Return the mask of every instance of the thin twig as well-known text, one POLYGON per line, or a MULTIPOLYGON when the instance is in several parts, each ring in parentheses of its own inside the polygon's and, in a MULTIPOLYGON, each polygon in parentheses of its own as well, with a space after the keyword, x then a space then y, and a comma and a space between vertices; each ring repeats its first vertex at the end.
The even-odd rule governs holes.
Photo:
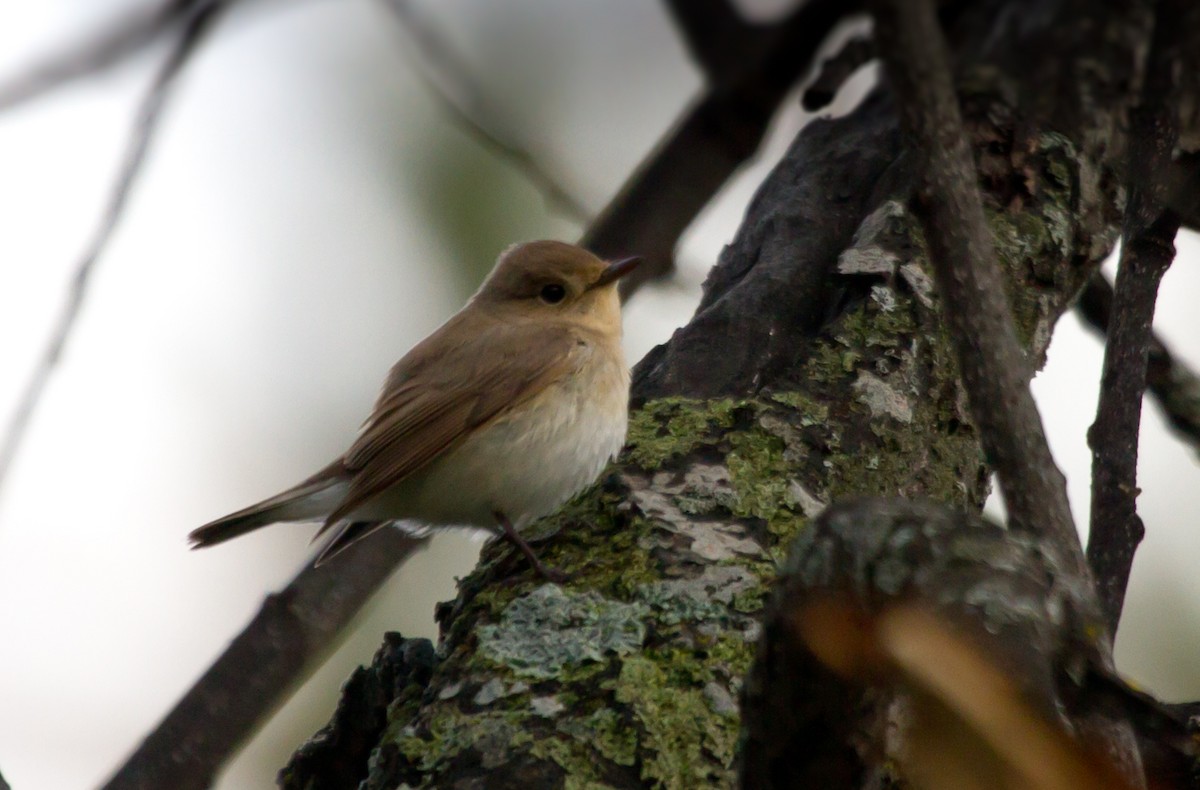
POLYGON ((222 0, 207 0, 192 5, 171 51, 152 81, 135 119, 132 136, 99 225, 76 265, 66 303, 42 354, 25 386, 0 445, 0 488, 7 477, 46 386, 74 329, 93 271, 121 217, 133 185, 141 170, 142 162, 167 97, 178 74, 220 11, 228 4, 222 0))
POLYGON ((403 561, 427 543, 427 539, 413 537, 390 527, 351 547, 333 562, 303 568, 282 592, 268 597, 258 614, 104 786, 105 790, 198 790, 209 787, 230 754, 238 748, 323 654, 328 653, 346 626, 403 561))
MULTIPOLYGON (((1200 452, 1200 377, 1182 360, 1176 357, 1160 337, 1154 334, 1151 339, 1148 354, 1146 389, 1154 398, 1176 435, 1200 452)), ((1101 274, 1097 273, 1087 283, 1077 305, 1077 310, 1088 326, 1105 338, 1109 330, 1114 288, 1101 274)))
POLYGON ((1175 253, 1173 242, 1181 221, 1175 213, 1164 209, 1164 175, 1179 133, 1174 99, 1182 10, 1175 0, 1162 0, 1159 4, 1142 96, 1132 115, 1127 177, 1129 184, 1122 248, 1110 317, 1097 415, 1088 435, 1092 456, 1091 520, 1087 554, 1110 631, 1116 632, 1135 552, 1145 532, 1136 508, 1139 430, 1153 319, 1159 284, 1175 253))
POLYGON ((922 163, 923 179, 917 199, 942 306, 956 346, 958 361, 973 421, 979 430, 987 457, 999 476, 1000 486, 1012 523, 1029 532, 1049 537, 1074 560, 1081 574, 1087 571, 1068 505, 1064 479, 1052 458, 1028 384, 1031 370, 1016 336, 1002 275, 978 188, 974 159, 965 134, 943 35, 930 0, 873 0, 877 44, 897 96, 903 124, 922 163))
POLYGON ((486 106, 482 91, 472 84, 468 69, 450 47, 419 14, 409 0, 388 0, 387 4, 420 52, 422 65, 429 67, 418 70, 432 93, 455 122, 485 147, 511 162, 528 177, 547 198, 580 222, 588 222, 594 214, 549 173, 530 152, 492 131, 484 119, 495 115, 486 106))
POLYGON ((50 57, 17 77, 0 85, 0 112, 38 97, 74 79, 94 74, 123 60, 155 41, 166 31, 195 8, 205 4, 205 0, 169 0, 156 8, 135 10, 111 21, 108 27, 96 34, 85 44, 74 44, 50 57))

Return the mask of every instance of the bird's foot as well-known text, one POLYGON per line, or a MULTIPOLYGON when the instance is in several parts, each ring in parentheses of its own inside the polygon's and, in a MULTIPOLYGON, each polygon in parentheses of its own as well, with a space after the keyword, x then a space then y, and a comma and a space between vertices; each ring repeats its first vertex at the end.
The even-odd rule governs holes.
POLYGON ((559 569, 550 567, 541 562, 532 548, 528 543, 517 531, 506 516, 497 510, 494 515, 504 537, 524 555, 538 575, 551 583, 562 584, 570 580, 572 575, 559 569))

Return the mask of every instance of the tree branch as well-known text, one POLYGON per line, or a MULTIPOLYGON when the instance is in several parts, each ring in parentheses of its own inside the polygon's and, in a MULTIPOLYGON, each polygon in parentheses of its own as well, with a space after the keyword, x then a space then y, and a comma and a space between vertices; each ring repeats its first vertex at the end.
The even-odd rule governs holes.
MULTIPOLYGON (((729 691, 748 666, 746 623, 759 623, 762 591, 777 572, 775 560, 794 536, 808 531, 823 504, 852 492, 935 497, 970 509, 980 506, 987 480, 977 431, 964 412, 951 338, 926 271, 925 237, 910 209, 915 158, 899 151, 895 104, 877 94, 844 117, 809 123, 757 192, 738 232, 711 273, 694 319, 636 367, 629 444, 604 481, 534 527, 548 560, 577 574, 561 588, 495 572, 505 547, 488 546, 478 569, 461 583, 457 600, 440 608, 441 656, 428 689, 398 698, 374 756, 354 774, 370 790, 412 785, 556 786, 564 781, 617 786, 731 784, 738 724, 729 691)), ((1123 146, 1124 127, 1107 124, 1111 105, 1089 105, 1068 128, 1024 113, 1042 75, 1009 79, 1015 64, 1027 61, 1026 37, 1075 23, 1071 8, 1031 16, 1029 27, 1004 26, 1003 20, 1045 7, 1037 0, 1019 4, 972 4, 950 28, 956 51, 976 78, 962 90, 974 140, 988 169, 989 221, 1006 230, 999 244, 1026 344, 1039 355, 1054 321, 1106 255, 1116 235, 1118 184, 1092 180, 1105 166, 1104 151, 1123 146)), ((1129 73, 1119 67, 1088 70, 1096 96, 1120 97, 1129 73)), ((1056 547, 1064 574, 1040 580, 1091 596, 1086 577, 1056 547)), ((1091 62, 1113 39, 1097 34, 1064 55, 1069 65, 1091 62)), ((853 741, 876 756, 884 751, 890 731, 854 730, 853 741)), ((1056 545, 1053 537, 1008 530, 1017 545, 1056 545)), ((1124 15, 1111 7, 1098 24, 1128 29, 1124 15)), ((1103 664, 1103 647, 1087 642, 1074 648, 1103 664)), ((1091 639, 1094 614, 1072 625, 1091 639)), ((1144 43, 1136 35, 1120 38, 1118 47, 1136 49, 1144 43)))
POLYGON ((1144 536, 1144 526, 1136 510, 1138 442, 1142 399, 1146 386, 1149 349, 1153 338, 1151 328, 1159 282, 1174 257, 1173 241, 1180 222, 1175 214, 1166 214, 1151 225, 1126 236, 1121 255, 1103 367, 1101 389, 1096 418, 1087 435, 1092 451, 1092 475, 1091 518, 1087 554, 1110 633, 1116 633, 1136 549, 1144 536))
POLYGON ((1050 453, 1035 404, 1027 386, 1032 371, 1018 341, 990 229, 984 215, 973 155, 965 136, 944 39, 931 2, 927 0, 874 0, 875 34, 890 82, 897 94, 903 126, 912 139, 922 175, 917 202, 942 303, 957 350, 957 357, 973 420, 979 429, 987 457, 996 470, 1011 522, 1035 534, 1052 536, 1074 560, 1080 573, 1087 573, 1067 501, 1065 482, 1050 453))
MULTIPOLYGON (((771 44, 752 50, 758 59, 740 64, 741 68, 721 81, 710 80, 708 91, 686 114, 650 156, 632 174, 582 238, 582 245, 605 257, 637 253, 645 262, 621 283, 625 294, 647 281, 663 277, 671 271, 675 243, 704 206, 738 168, 757 151, 779 103, 811 64, 818 47, 838 22, 861 9, 860 0, 808 0, 773 30, 771 44)), ((689 2, 672 7, 677 17, 693 13, 689 2)), ((697 41, 691 47, 693 52, 712 48, 697 41)), ((709 30, 712 26, 696 24, 684 30, 709 30)))
MULTIPOLYGON (((1147 390, 1154 398, 1176 435, 1200 452, 1200 377, 1182 360, 1176 357, 1158 335, 1152 335, 1149 346, 1146 379, 1147 390)), ((1113 287, 1101 274, 1097 273, 1087 284, 1080 297, 1077 308, 1086 325, 1098 332, 1102 338, 1107 335, 1111 320, 1113 287)))
POLYGON ((0 85, 0 112, 38 97, 72 80, 95 73, 111 66, 141 50, 176 24, 187 24, 186 20, 213 4, 211 0, 169 0, 155 9, 137 9, 111 22, 109 27, 98 33, 89 43, 72 45, 63 52, 49 57, 23 74, 0 85))
POLYGON ((1123 232, 1123 244, 1115 287, 1096 419, 1087 435, 1093 454, 1091 516, 1087 558, 1097 582, 1100 600, 1110 632, 1116 632, 1135 552, 1145 532, 1136 510, 1138 449, 1142 399, 1146 386, 1149 349, 1153 339, 1152 324, 1159 282, 1175 256, 1173 241, 1181 223, 1177 214, 1165 208, 1167 192, 1166 176, 1178 136, 1178 119, 1174 105, 1187 17, 1200 20, 1200 16, 1189 10, 1190 0, 1159 0, 1141 100, 1132 113, 1130 146, 1126 174, 1129 194, 1123 232))
POLYGON ((393 529, 379 530, 371 540, 354 545, 335 561, 317 567, 307 566, 279 593, 269 596, 256 616, 104 786, 105 790, 198 790, 209 787, 227 758, 315 665, 318 657, 328 652, 354 616, 401 563, 428 542, 393 529))
POLYGON ((772 27, 749 23, 730 0, 665 0, 668 11, 683 35, 683 39, 693 60, 703 72, 709 85, 718 85, 735 75, 755 59, 755 50, 760 49, 771 36, 772 27))
MULTIPOLYGON (((891 786, 866 777, 901 779, 925 788, 1014 787, 1058 788, 1127 787, 1092 742, 1077 743, 1062 722, 1091 712, 1077 707, 1095 660, 1084 632, 1093 593, 1087 584, 1060 584, 1060 578, 1079 578, 1052 537, 1017 536, 997 524, 934 503, 872 498, 841 501, 830 506, 794 540, 764 617, 763 635, 743 693, 742 785, 755 788, 891 786), (848 733, 888 731, 881 756, 848 733), (900 778, 879 764, 899 765, 900 778)), ((1134 700, 1114 685, 1110 698, 1121 706, 1109 712, 1121 719, 1134 700)), ((1173 745, 1185 747, 1186 734, 1173 718, 1157 716, 1167 723, 1173 745)))
POLYGON ((465 130, 486 148, 512 163, 527 176, 544 195, 580 222, 587 222, 593 214, 526 150, 492 132, 483 119, 491 115, 486 106, 484 94, 473 85, 467 69, 450 47, 421 17, 410 0, 388 0, 386 6, 390 8, 419 50, 422 60, 432 69, 433 75, 419 69, 431 91, 456 124, 465 130), (444 90, 439 81, 447 82, 451 88, 444 90))
MULTIPOLYGON (((184 21, 170 52, 154 77, 139 109, 126 153, 99 225, 76 265, 66 303, 42 354, 23 390, 0 444, 0 487, 6 479, 46 386, 70 337, 84 300, 92 273, 122 215, 127 199, 140 172, 142 163, 165 102, 179 73, 227 3, 221 0, 187 3, 184 21)), ((75 76, 80 64, 67 64, 60 72, 46 72, 75 76)), ((52 85, 46 79, 31 81, 29 90, 52 85)), ((143 30, 125 42, 138 41, 150 32, 143 30)), ((115 58, 111 42, 100 50, 115 58)))

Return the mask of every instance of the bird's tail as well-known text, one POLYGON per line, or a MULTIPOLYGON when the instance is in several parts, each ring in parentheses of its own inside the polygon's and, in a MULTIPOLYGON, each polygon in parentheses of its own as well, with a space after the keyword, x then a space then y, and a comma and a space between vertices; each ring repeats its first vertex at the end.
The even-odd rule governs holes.
POLYGON ((345 492, 345 482, 337 477, 319 475, 295 487, 263 501, 203 525, 190 533, 188 537, 193 549, 209 547, 226 541, 273 523, 311 521, 324 519, 341 500, 345 492))

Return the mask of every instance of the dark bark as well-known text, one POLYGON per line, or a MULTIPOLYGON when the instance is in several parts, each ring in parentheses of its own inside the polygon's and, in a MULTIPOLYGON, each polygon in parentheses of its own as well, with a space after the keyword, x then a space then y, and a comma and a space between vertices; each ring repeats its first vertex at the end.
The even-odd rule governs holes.
POLYGON ((1091 515, 1087 558, 1098 583, 1099 596, 1110 632, 1116 633, 1134 556, 1145 530, 1136 508, 1138 448, 1142 399, 1146 387, 1149 350, 1153 341, 1152 324, 1159 283, 1174 257, 1174 238, 1180 226, 1179 216, 1167 208, 1167 172, 1179 137, 1176 105, 1183 46, 1195 44, 1186 37, 1189 19, 1194 23, 1199 16, 1186 0, 1160 0, 1141 99, 1132 114, 1132 139, 1126 172, 1129 188, 1122 247, 1107 338, 1097 415, 1087 437, 1093 453, 1091 515))
MULTIPOLYGON (((1161 338, 1154 334, 1149 345, 1146 379, 1146 388, 1157 403, 1168 423, 1180 440, 1200 451, 1200 377, 1172 352, 1161 338)), ((1103 337, 1107 336, 1112 314, 1113 288, 1102 275, 1096 275, 1085 287, 1077 306, 1081 316, 1088 325, 1103 337)))
MULTIPOLYGON (((886 787, 889 763, 919 773, 921 757, 883 733, 920 714, 924 695, 918 678, 882 660, 875 666, 869 653, 885 648, 873 643, 872 621, 907 607, 933 616, 968 647, 978 650, 990 664, 1014 681, 1011 697, 1030 706, 1030 725, 1075 720, 1089 714, 1076 708, 1085 674, 1080 667, 1103 667, 1084 629, 1095 603, 1091 586, 1074 571, 1075 559, 1057 549, 1054 538, 1017 533, 974 516, 925 502, 865 498, 834 504, 796 538, 767 609, 759 652, 745 688, 742 710, 746 735, 740 772, 744 788, 886 787), (836 645, 837 634, 814 633, 808 620, 830 605, 841 615, 840 636, 850 644, 836 645)), ((974 747, 989 758, 985 787, 1026 786, 1019 765, 979 733, 973 733, 981 742, 974 747)), ((987 698, 989 691, 980 678, 947 677, 946 683, 973 682, 965 691, 995 709, 1003 700, 987 698)), ((1028 759, 1047 762, 1053 744, 1045 743, 1046 750, 1028 759)), ((939 728, 936 721, 924 720, 926 738, 939 728)), ((955 724, 970 732, 970 715, 955 724)))
POLYGON ((397 633, 387 633, 370 667, 358 669, 344 685, 342 699, 330 723, 304 745, 280 773, 279 784, 312 788, 353 788, 363 779, 362 771, 386 726, 388 707, 397 699, 420 696, 429 683, 435 661, 434 647, 428 639, 406 639, 397 633))
POLYGON ((926 788, 1023 786, 1043 788, 1128 787, 1091 742, 1075 740, 1063 723, 1100 715, 1133 723, 1142 737, 1159 787, 1193 787, 1200 748, 1184 715, 1130 687, 1106 667, 1084 631, 1094 597, 1050 539, 1014 532, 978 517, 927 502, 864 498, 833 504, 796 539, 767 608, 759 651, 745 687, 742 709, 746 732, 741 767, 742 786, 756 788, 881 786, 887 779, 886 764, 898 765, 904 775, 924 775, 926 788), (871 744, 897 750, 882 755, 865 750, 860 733, 880 733, 904 724, 916 731, 916 746, 881 737, 871 744))
POLYGON ((842 86, 856 71, 876 58, 876 52, 873 40, 867 37, 854 37, 845 42, 835 54, 822 62, 816 75, 806 88, 802 98, 803 107, 810 112, 815 112, 830 104, 842 86))

